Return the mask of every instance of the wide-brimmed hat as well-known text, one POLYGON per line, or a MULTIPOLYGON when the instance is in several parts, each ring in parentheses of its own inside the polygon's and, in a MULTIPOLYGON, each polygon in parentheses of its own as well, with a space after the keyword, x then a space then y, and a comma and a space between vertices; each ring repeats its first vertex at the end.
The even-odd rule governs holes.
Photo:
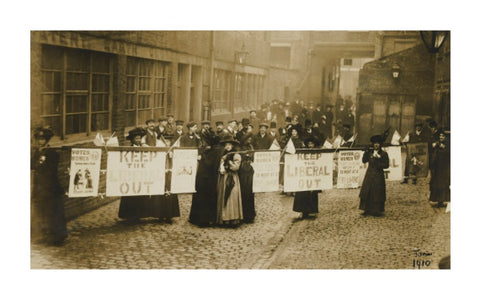
POLYGON ((269 127, 267 123, 260 123, 259 125, 259 129, 260 127, 264 127, 268 129, 268 127, 269 127))
POLYGON ((138 127, 129 131, 127 138, 127 139, 131 141, 137 136, 143 137, 146 133, 145 129, 138 127))
POLYGON ((380 143, 380 144, 384 142, 383 136, 381 135, 373 135, 370 139, 371 142, 374 143, 380 143))
POLYGON ((48 142, 54 135, 53 130, 52 130, 48 127, 36 127, 34 130, 34 138, 46 138, 44 139, 48 142))
POLYGON ((222 136, 220 141, 218 142, 221 144, 230 143, 235 144, 239 144, 239 142, 230 135, 229 134, 225 134, 227 135, 222 136))
POLYGON ((192 122, 194 121, 187 123, 187 128, 190 128, 198 124, 195 123, 197 122, 192 122))

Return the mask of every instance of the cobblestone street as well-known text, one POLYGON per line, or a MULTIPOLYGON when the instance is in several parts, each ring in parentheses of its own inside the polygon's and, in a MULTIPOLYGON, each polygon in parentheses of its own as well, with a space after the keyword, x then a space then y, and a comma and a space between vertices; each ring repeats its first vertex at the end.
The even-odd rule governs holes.
POLYGON ((387 197, 385 218, 363 217, 358 209, 358 189, 343 190, 337 189, 323 191, 319 197, 319 213, 316 219, 298 220, 299 214, 292 211, 293 197, 272 193, 256 194, 257 219, 254 224, 244 224, 237 229, 216 227, 200 228, 188 223, 191 200, 191 195, 180 195, 181 218, 175 218, 172 224, 161 223, 154 219, 147 219, 138 224, 130 225, 124 223, 117 218, 119 201, 113 202, 68 223, 69 237, 62 247, 31 246, 31 269, 38 269, 413 269, 414 260, 428 261, 428 266, 424 263, 421 269, 438 269, 439 260, 450 253, 450 213, 445 213, 445 208, 433 208, 428 201, 428 181, 424 179, 417 185, 402 185, 398 182, 387 182, 387 197), (414 249, 428 256, 416 257, 414 249))

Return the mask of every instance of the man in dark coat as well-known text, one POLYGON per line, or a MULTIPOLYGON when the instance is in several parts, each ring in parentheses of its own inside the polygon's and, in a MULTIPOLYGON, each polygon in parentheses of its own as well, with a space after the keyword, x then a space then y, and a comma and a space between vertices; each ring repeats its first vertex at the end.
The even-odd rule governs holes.
POLYGON ((450 202, 450 144, 447 138, 449 134, 449 130, 439 130, 439 139, 432 144, 433 151, 432 154, 430 189, 430 195, 429 200, 437 203, 436 207, 443 207, 445 206, 444 202, 450 202))
POLYGON ((168 122, 166 117, 160 117, 158 120, 159 123, 158 126, 155 127, 155 131, 157 134, 157 138, 159 139, 166 134, 167 131, 166 128, 168 122))
POLYGON ((174 119, 174 117, 172 114, 168 114, 167 117, 167 121, 165 133, 162 135, 167 139, 171 139, 173 140, 175 133, 176 127, 174 119))
POLYGON ((374 148, 370 148, 364 152, 362 159, 363 164, 368 162, 368 167, 364 178, 359 196, 360 198, 360 202, 359 209, 364 211, 363 215, 383 216, 386 197, 386 187, 384 169, 389 168, 389 159, 388 154, 381 149, 381 146, 384 141, 382 135, 375 135, 370 138, 374 148))
POLYGON ((320 123, 323 114, 321 110, 321 104, 317 104, 315 110, 313 110, 311 119, 313 123, 317 122, 320 123))
POLYGON ((202 127, 200 131, 199 135, 202 140, 202 145, 205 147, 212 147, 215 143, 215 133, 212 129, 210 123, 211 122, 207 120, 203 120, 201 123, 202 127))
POLYGON ((34 130, 35 146, 32 151, 31 161, 32 181, 33 184, 31 209, 31 234, 32 242, 44 242, 50 245, 58 246, 62 245, 67 236, 67 231, 63 199, 64 190, 58 178, 58 174, 59 154, 53 149, 49 147, 48 142, 54 136, 53 131, 49 128, 43 128, 39 127, 34 130))
POLYGON ((175 121, 176 129, 173 135, 173 142, 177 141, 184 133, 183 131, 183 127, 184 121, 182 120, 177 120, 175 121))
POLYGON ((259 133, 254 137, 253 141, 253 145, 255 149, 269 149, 273 141, 273 138, 265 131, 268 129, 268 125, 265 123, 261 123, 259 126, 259 133))
POLYGON ((439 138, 440 131, 438 129, 438 124, 436 123, 437 122, 433 120, 429 122, 429 128, 431 133, 429 137, 428 143, 429 163, 429 168, 431 172, 432 170, 431 163, 432 165, 432 163, 433 145, 436 142, 438 142, 439 138))
MULTIPOLYGON (((415 157, 409 157, 408 154, 405 161, 404 180, 400 184, 407 184, 410 177, 412 180, 412 184, 416 184, 417 180, 416 174, 418 170, 418 167, 416 163, 415 157)), ((408 143, 417 143, 428 142, 428 138, 423 129, 422 123, 417 123, 415 126, 415 131, 413 134, 409 134, 409 139, 408 143)))
POLYGON ((197 124, 194 122, 189 122, 187 125, 188 132, 180 137, 180 146, 183 147, 194 147, 199 149, 202 147, 201 138, 196 134, 197 128, 197 124))

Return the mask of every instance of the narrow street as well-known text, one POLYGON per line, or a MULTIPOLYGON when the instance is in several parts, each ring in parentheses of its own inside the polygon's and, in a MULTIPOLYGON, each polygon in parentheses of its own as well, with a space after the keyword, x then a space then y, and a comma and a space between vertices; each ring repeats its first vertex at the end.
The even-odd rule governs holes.
POLYGON ((138 224, 130 225, 124 223, 117 218, 119 200, 84 215, 68 223, 69 236, 63 247, 48 247, 41 245, 31 245, 31 269, 38 269, 414 269, 438 269, 439 260, 450 253, 450 213, 445 213, 445 208, 433 208, 428 201, 428 185, 426 179, 421 179, 417 185, 402 185, 398 182, 387 182, 387 197, 385 217, 379 218, 361 216, 361 212, 358 208, 358 189, 336 189, 323 191, 319 197, 319 213, 316 219, 299 220, 299 214, 292 211, 293 198, 277 193, 256 194, 257 219, 254 224, 244 224, 236 229, 215 227, 199 228, 188 222, 191 200, 191 195, 180 195, 181 218, 174 218, 173 224, 162 223, 155 219, 147 219, 138 224))

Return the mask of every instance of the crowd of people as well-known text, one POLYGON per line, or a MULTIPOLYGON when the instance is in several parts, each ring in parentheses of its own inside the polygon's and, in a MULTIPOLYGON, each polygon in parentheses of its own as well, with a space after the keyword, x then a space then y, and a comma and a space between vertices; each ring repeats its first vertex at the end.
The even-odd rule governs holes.
MULTIPOLYGON (((235 227, 243 223, 252 223, 255 219, 255 195, 252 190, 254 170, 252 166, 253 151, 269 149, 274 143, 283 149, 290 139, 296 148, 321 148, 327 139, 331 140, 333 136, 342 136, 343 140, 350 141, 355 129, 355 118, 352 107, 346 107, 344 103, 322 107, 311 103, 304 105, 303 101, 297 100, 291 103, 274 100, 271 104, 262 104, 260 110, 251 110, 248 117, 239 121, 232 119, 227 122, 217 121, 213 126, 209 120, 186 123, 170 114, 157 120, 151 119, 146 121, 146 126, 134 128, 127 133, 128 145, 136 147, 151 146, 197 148, 199 153, 196 181, 189 218, 190 222, 201 227, 213 225, 235 227)), ((34 174, 33 207, 41 223, 36 226, 51 243, 60 244, 66 238, 66 227, 61 197, 64 192, 57 179, 58 154, 47 145, 54 133, 48 128, 37 128, 33 134, 37 143, 32 156, 32 168, 34 174)), ((449 130, 439 128, 432 119, 427 133, 422 124, 417 124, 409 142, 428 142, 431 175, 430 190, 430 200, 438 202, 440 206, 450 200, 450 154, 448 138, 449 130)), ((371 138, 372 147, 365 151, 362 161, 369 164, 360 193, 360 209, 364 210, 364 215, 383 215, 386 196, 385 181, 383 170, 389 166, 388 154, 381 149, 386 135, 376 135, 371 138)), ((121 198, 118 217, 129 222, 137 222, 140 218, 154 217, 167 223, 172 223, 172 218, 180 216, 178 196, 167 191, 164 195, 140 196, 127 196, 121 198)), ((295 192, 293 210, 300 213, 302 218, 314 217, 318 211, 318 195, 322 190, 295 192)), ((413 159, 405 162, 405 184, 410 178, 415 185, 418 168, 413 159)), ((171 172, 166 173, 166 189, 170 186, 171 172)), ((166 169, 171 169, 172 157, 168 154, 166 169)), ((280 182, 284 177, 280 173, 280 182)))

